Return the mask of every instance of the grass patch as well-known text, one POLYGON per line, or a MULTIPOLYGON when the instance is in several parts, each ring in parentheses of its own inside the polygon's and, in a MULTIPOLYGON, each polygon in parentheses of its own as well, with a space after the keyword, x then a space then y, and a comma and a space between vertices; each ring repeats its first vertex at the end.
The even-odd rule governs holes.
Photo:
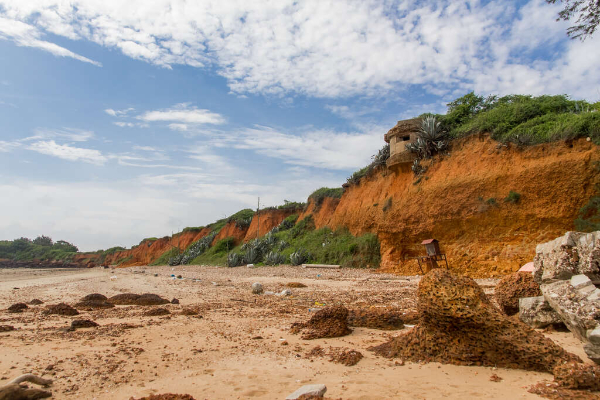
POLYGON ((169 259, 176 256, 180 254, 180 250, 176 247, 172 247, 172 248, 166 251, 157 259, 150 263, 151 266, 157 266, 168 265, 168 263, 169 259))
POLYGON ((497 198, 488 198, 485 203, 491 206, 497 206, 498 204, 497 200, 495 199, 497 198))
POLYGON ((344 188, 333 188, 321 187, 309 195, 308 200, 313 202, 316 211, 320 208, 325 198, 329 197, 332 198, 341 198, 344 192, 344 188))

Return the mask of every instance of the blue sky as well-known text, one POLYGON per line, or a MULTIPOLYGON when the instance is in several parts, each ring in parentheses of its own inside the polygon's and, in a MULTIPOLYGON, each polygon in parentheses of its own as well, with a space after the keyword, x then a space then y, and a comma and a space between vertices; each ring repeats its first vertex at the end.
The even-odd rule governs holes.
POLYGON ((0 240, 43 234, 73 242, 84 250, 136 244, 145 236, 165 236, 186 226, 204 225, 246 207, 255 207, 258 195, 266 206, 281 204, 284 199, 302 201, 317 187, 340 186, 353 171, 362 167, 384 143, 382 136, 398 120, 428 112, 444 112, 446 103, 472 90, 479 94, 565 94, 594 101, 600 100, 600 56, 598 35, 583 42, 570 40, 565 36, 566 23, 554 21, 559 8, 538 0, 513 2, 491 1, 285 1, 116 1, 0 0, 0 208, 0 240))

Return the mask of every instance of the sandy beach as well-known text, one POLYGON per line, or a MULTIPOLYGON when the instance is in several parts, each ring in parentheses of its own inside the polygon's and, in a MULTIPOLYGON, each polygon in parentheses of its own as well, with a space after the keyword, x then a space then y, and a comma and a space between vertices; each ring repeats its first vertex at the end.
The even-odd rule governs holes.
MULTIPOLYGON (((379 357, 366 349, 402 332, 353 327, 352 334, 340 338, 307 340, 289 332, 291 324, 308 320, 316 308, 326 305, 342 304, 349 308, 392 307, 409 312, 415 310, 418 277, 403 277, 362 270, 305 269, 298 267, 223 268, 203 266, 140 267, 111 270, 101 268, 69 270, 0 269, 0 325, 13 325, 17 330, 1 333, 0 384, 28 372, 55 380, 51 389, 56 399, 127 399, 162 393, 189 393, 197 399, 282 399, 304 384, 321 383, 327 386, 326 398, 343 399, 540 398, 527 392, 528 387, 543 380, 552 381, 552 374, 485 367, 463 367, 436 363, 420 364, 379 357), (79 316, 43 315, 45 305, 62 302, 73 304, 90 292, 111 296, 122 293, 155 293, 169 300, 178 299, 181 303, 163 305, 172 313, 164 316, 144 316, 145 311, 159 306, 119 306, 109 309, 81 311, 79 316), (343 348, 359 351, 365 357, 352 367, 330 361, 328 357, 310 357, 306 354, 316 346, 343 348), (292 296, 252 295, 252 282, 262 282, 266 291, 281 292, 289 282, 302 282, 307 288, 292 288, 292 296), (45 304, 31 306, 22 313, 11 314, 4 310, 13 303, 30 301, 36 297, 45 304), (84 318, 95 321, 99 327, 65 331, 71 321, 84 318), (181 310, 191 308, 197 311, 198 315, 181 315, 181 310), (503 379, 499 383, 489 380, 494 373, 503 379)), ((569 333, 550 332, 545 334, 566 349, 586 359, 580 342, 569 333)), ((496 280, 478 280, 487 293, 492 293, 496 280)))

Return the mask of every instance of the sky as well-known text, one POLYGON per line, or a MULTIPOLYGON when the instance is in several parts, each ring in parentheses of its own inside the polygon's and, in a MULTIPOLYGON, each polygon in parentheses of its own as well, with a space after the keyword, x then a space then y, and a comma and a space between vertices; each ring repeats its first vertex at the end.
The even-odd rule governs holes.
POLYGON ((278 0, 274 1, 200 0, 0 0, 0 240, 46 235, 76 244, 82 251, 137 244, 144 237, 169 235, 188 226, 202 226, 245 208, 255 208, 258 196, 263 206, 281 205, 284 200, 303 201, 319 186, 339 187, 352 172, 368 164, 372 155, 385 144, 382 136, 399 120, 430 112, 445 113, 447 103, 469 92, 480 94, 567 94, 576 99, 600 101, 600 34, 584 41, 568 39, 565 32, 569 23, 555 21, 561 5, 549 5, 544 0, 510 1, 278 0))

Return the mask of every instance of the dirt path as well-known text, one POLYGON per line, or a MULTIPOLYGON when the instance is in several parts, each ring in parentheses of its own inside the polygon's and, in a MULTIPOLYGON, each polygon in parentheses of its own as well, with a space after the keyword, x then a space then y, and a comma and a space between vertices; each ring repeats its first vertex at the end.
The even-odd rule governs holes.
MULTIPOLYGON (((182 303, 165 305, 173 314, 160 317, 142 316, 151 307, 123 306, 101 311, 84 311, 78 317, 46 316, 41 313, 42 306, 32 307, 21 315, 0 311, 0 325, 14 325, 17 331, 1 333, 0 379, 6 380, 30 371, 56 380, 52 388, 56 399, 123 399, 164 392, 189 393, 197 399, 236 398, 282 399, 300 386, 311 383, 325 383, 328 388, 327 397, 349 399, 378 399, 401 398, 413 399, 460 398, 538 398, 525 390, 528 386, 544 379, 552 379, 550 374, 479 367, 460 367, 433 363, 397 365, 396 361, 378 357, 366 349, 400 332, 357 328, 349 336, 333 339, 304 340, 288 331, 292 322, 308 320, 316 303, 330 305, 340 303, 350 308, 389 305, 408 311, 415 309, 417 278, 378 274, 363 270, 308 270, 293 267, 227 268, 187 266, 131 268, 113 271, 100 269, 69 271, 26 270, 0 271, 0 307, 5 310, 11 303, 39 298, 49 304, 61 301, 73 304, 85 294, 97 292, 109 296, 123 292, 155 293, 169 299, 176 298, 182 303), (316 345, 350 348, 359 351, 365 356, 357 365, 348 367, 330 362, 327 358, 308 359, 305 354, 316 345), (308 288, 292 289, 293 296, 251 295, 250 286, 255 281, 263 282, 266 291, 281 292, 287 282, 303 282, 308 288), (101 326, 68 333, 60 330, 76 318, 90 318, 101 326), (186 307, 196 307, 202 317, 178 315, 186 307), (493 373, 504 379, 498 383, 489 380, 493 373), (185 279, 172 279, 172 275, 180 275, 185 279)), ((582 354, 579 343, 568 334, 553 333, 551 337, 571 351, 582 354)))

